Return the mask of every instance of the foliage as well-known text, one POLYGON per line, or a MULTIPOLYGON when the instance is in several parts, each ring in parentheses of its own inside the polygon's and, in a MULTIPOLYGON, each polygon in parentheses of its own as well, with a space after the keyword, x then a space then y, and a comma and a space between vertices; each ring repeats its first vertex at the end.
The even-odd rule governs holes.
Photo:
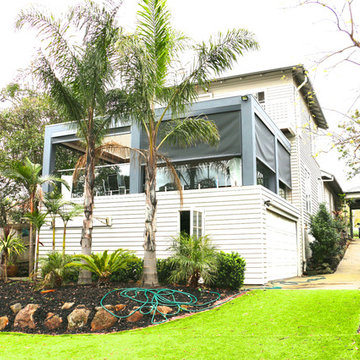
POLYGON ((160 284, 168 284, 171 274, 174 269, 174 265, 169 258, 165 259, 157 259, 157 269, 158 279, 160 284))
POLYGON ((243 284, 244 280, 244 275, 246 264, 245 260, 237 253, 234 252, 230 253, 226 253, 222 251, 218 254, 217 274, 214 281, 213 286, 219 288, 235 290, 239 290, 243 284))
POLYGON ((169 280, 173 282, 186 281, 189 286, 198 287, 200 278, 204 280, 205 284, 212 284, 215 278, 217 259, 217 251, 208 236, 200 236, 202 237, 190 236, 185 233, 181 233, 178 237, 173 238, 173 242, 170 248, 172 254, 169 260, 174 267, 169 280))
POLYGON ((8 279, 7 276, 7 267, 10 257, 15 255, 19 255, 25 251, 25 246, 22 239, 15 234, 17 233, 9 228, 3 228, 3 234, 0 238, 0 254, 3 254, 4 261, 0 263, 4 264, 3 270, 3 274, 4 280, 6 283, 8 279))
MULTIPOLYGON (((117 116, 121 115, 121 109, 126 100, 121 92, 114 93, 113 89, 117 75, 117 64, 118 56, 115 49, 115 44, 120 38, 120 30, 116 23, 116 16, 120 5, 115 5, 110 1, 105 2, 103 7, 92 1, 85 1, 82 5, 78 5, 70 9, 64 18, 59 20, 55 16, 46 14, 36 9, 20 12, 17 21, 17 27, 21 28, 26 25, 36 29, 43 44, 44 51, 39 53, 35 67, 35 74, 65 119, 76 123, 78 134, 82 140, 85 156, 81 159, 85 166, 84 207, 84 218, 81 244, 84 253, 90 253, 92 244, 92 226, 94 199, 95 157, 95 149, 101 142, 113 119, 113 107, 118 111, 117 116), (74 38, 73 34, 79 35, 74 38)), ((83 271, 80 276, 79 281, 83 283, 91 283, 91 274, 83 271)))
POLYGON ((330 267, 333 271, 337 264, 335 258, 339 251, 339 243, 340 239, 336 230, 336 226, 331 216, 327 210, 325 204, 320 204, 319 209, 316 215, 312 216, 310 225, 311 235, 316 239, 310 243, 312 254, 309 265, 312 270, 320 267, 330 267))
POLYGON ((69 255, 63 257, 61 253, 57 252, 48 253, 46 258, 40 258, 41 270, 41 275, 43 280, 40 287, 48 287, 52 288, 61 286, 65 282, 76 281, 78 276, 78 269, 71 267, 66 267, 65 265, 73 261, 73 257, 69 255))
POLYGON ((89 255, 82 255, 84 254, 74 255, 75 261, 67 264, 66 267, 72 267, 72 266, 89 271, 99 277, 98 282, 100 283, 109 281, 111 275, 117 271, 121 269, 125 269, 127 265, 129 259, 131 255, 130 251, 122 249, 119 249, 110 254, 109 255, 107 250, 103 252, 89 255))
POLYGON ((128 106, 126 110, 130 118, 141 126, 146 137, 147 143, 146 147, 138 152, 145 164, 145 183, 146 205, 144 243, 144 261, 147 265, 144 270, 143 283, 148 286, 158 285, 155 250, 156 246, 156 171, 159 161, 167 166, 180 193, 180 202, 182 193, 181 184, 175 169, 169 160, 160 152, 166 144, 187 147, 202 143, 216 145, 219 140, 219 134, 215 123, 203 117, 190 118, 185 116, 186 108, 196 100, 199 89, 208 87, 211 77, 219 75, 224 71, 230 69, 238 56, 249 50, 258 48, 252 33, 242 29, 235 29, 211 38, 209 42, 205 42, 191 46, 187 38, 172 27, 166 0, 141 0, 138 15, 138 26, 134 35, 118 44, 123 86, 128 95, 128 106), (192 53, 194 61, 190 67, 180 63, 181 54, 186 49, 192 53), (166 113, 170 113, 172 117, 165 126, 162 122, 166 113), (162 109, 155 113, 154 109, 162 105, 162 109))
POLYGON ((130 281, 135 282, 139 281, 141 278, 143 271, 143 260, 135 255, 130 255, 127 260, 126 266, 112 273, 110 277, 110 281, 113 282, 125 283, 126 284, 130 282, 130 281))

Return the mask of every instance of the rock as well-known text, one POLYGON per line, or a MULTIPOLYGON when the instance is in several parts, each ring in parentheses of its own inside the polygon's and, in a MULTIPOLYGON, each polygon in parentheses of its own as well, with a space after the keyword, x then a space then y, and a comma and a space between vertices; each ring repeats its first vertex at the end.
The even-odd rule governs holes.
POLYGON ((2 316, 4 317, 0 317, 0 330, 2 330, 8 325, 9 321, 8 317, 6 316, 2 316))
POLYGON ((117 318, 109 313, 109 312, 102 308, 98 310, 93 319, 91 323, 91 331, 97 331, 109 328, 113 326, 117 321, 117 318))
MULTIPOLYGON (((167 306, 159 306, 158 305, 157 310, 155 315, 159 315, 160 314, 161 316, 161 312, 163 314, 167 314, 173 312, 173 309, 167 306)), ((153 314, 154 310, 150 313, 153 314)))
POLYGON ((61 308, 63 310, 67 310, 71 308, 75 303, 73 302, 65 302, 61 308))
POLYGON ((39 304, 27 304, 24 309, 20 310, 17 314, 14 321, 14 327, 26 328, 27 327, 33 329, 36 327, 33 316, 36 311, 40 306, 39 304))
POLYGON ((119 312, 117 311, 123 311, 121 310, 125 309, 126 305, 122 304, 116 304, 115 307, 115 311, 119 312))
POLYGON ((18 303, 11 305, 10 308, 14 314, 17 314, 22 308, 21 304, 19 303, 18 303))
MULTIPOLYGON (((112 305, 105 305, 104 307, 109 310, 112 311, 114 311, 115 307, 112 305)), ((102 306, 98 306, 94 308, 96 309, 94 310, 98 311, 104 308, 102 306)))
POLYGON ((77 308, 70 313, 67 318, 68 322, 68 329, 71 330, 75 329, 80 328, 86 325, 87 323, 90 312, 91 311, 85 308, 77 308))
POLYGON ((142 319, 143 318, 143 314, 140 313, 140 311, 137 311, 131 315, 127 318, 126 317, 127 322, 136 322, 142 319))
POLYGON ((51 313, 48 313, 45 321, 44 322, 44 326, 50 330, 54 330, 60 327, 63 321, 61 317, 50 312, 51 313))

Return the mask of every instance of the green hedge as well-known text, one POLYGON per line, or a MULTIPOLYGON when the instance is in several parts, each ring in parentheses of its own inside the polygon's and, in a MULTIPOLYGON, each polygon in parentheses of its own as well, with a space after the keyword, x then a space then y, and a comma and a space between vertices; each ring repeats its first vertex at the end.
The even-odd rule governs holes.
POLYGON ((237 253, 234 252, 230 253, 220 252, 218 256, 218 261, 217 270, 213 286, 219 288, 237 290, 243 285, 244 279, 244 275, 246 264, 245 260, 237 253))

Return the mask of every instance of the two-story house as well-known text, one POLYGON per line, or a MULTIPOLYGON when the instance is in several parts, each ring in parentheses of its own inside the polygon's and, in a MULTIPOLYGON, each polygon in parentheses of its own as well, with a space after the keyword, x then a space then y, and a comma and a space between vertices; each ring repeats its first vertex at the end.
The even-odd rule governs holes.
MULTIPOLYGON (((219 250, 239 252, 247 261, 245 284, 263 284, 268 281, 302 274, 304 255, 304 234, 310 215, 316 211, 321 197, 321 171, 313 156, 314 131, 317 127, 326 128, 327 124, 305 69, 301 66, 294 66, 229 77, 215 80, 207 91, 199 93, 199 101, 189 109, 187 116, 205 116, 216 123, 221 137, 218 147, 199 145, 187 149, 167 148, 163 151, 173 162, 182 181, 184 201, 180 207, 179 196, 165 170, 158 170, 157 257, 166 257, 172 237, 184 230, 197 235, 209 235, 219 250)), ((94 214, 93 251, 114 250, 120 247, 134 250, 142 257, 144 217, 143 171, 141 163, 124 150, 105 153, 97 169, 96 194, 94 214)), ((45 175, 55 171, 72 183, 72 170, 63 165, 66 152, 83 152, 75 129, 66 124, 57 124, 46 127, 43 169, 45 175)), ((145 147, 145 136, 135 124, 114 123, 104 141, 114 141, 137 148, 145 147)), ((80 238, 82 222, 80 218, 69 223, 67 242, 67 252, 72 253, 80 251, 80 238)), ((41 240, 44 245, 40 250, 43 254, 51 250, 52 230, 48 227, 42 230, 41 240)), ((80 180, 70 191, 65 190, 63 195, 81 203, 82 190, 80 180)), ((56 228, 59 249, 62 229, 59 221, 56 228)))

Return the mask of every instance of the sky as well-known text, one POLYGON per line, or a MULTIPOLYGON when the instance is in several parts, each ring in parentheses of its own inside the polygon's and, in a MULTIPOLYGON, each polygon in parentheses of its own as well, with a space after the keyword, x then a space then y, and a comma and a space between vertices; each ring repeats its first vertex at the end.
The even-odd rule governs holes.
MULTIPOLYGON (((334 68, 332 61, 318 63, 322 58, 333 51, 338 50, 349 44, 346 36, 337 31, 329 13, 319 6, 299 5, 299 0, 168 0, 168 5, 172 15, 172 25, 196 41, 203 41, 220 31, 224 32, 232 28, 244 28, 254 33, 260 45, 260 51, 248 53, 238 61, 231 71, 223 75, 232 75, 299 64, 304 64, 308 71, 316 93, 332 132, 337 131, 337 124, 341 117, 339 113, 348 111, 354 100, 356 92, 360 89, 360 67, 349 63, 341 63, 334 68)), ((49 10, 58 16, 78 1, 64 0, 14 0, 0 2, 0 27, 2 55, 0 57, 0 89, 17 78, 22 69, 26 69, 39 46, 39 42, 34 31, 27 29, 15 31, 15 19, 20 10, 34 6, 49 10)), ((337 159, 338 155, 336 150, 321 153, 317 159, 323 169, 333 173, 345 190, 356 185, 360 186, 360 175, 348 182, 345 168, 337 159)), ((119 13, 119 22, 129 33, 136 27, 137 0, 124 0, 119 13)), ((343 0, 336 0, 338 5, 343 0)), ((324 145, 324 149, 329 147, 324 145)))

